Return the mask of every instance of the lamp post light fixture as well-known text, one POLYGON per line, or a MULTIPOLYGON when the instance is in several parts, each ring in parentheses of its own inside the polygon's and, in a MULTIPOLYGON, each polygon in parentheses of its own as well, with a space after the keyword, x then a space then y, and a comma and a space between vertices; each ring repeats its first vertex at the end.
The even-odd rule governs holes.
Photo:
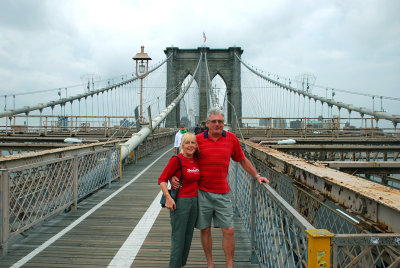
POLYGON ((144 51, 144 46, 141 46, 141 52, 136 54, 136 56, 132 59, 136 61, 136 76, 141 79, 140 96, 140 121, 142 124, 144 120, 143 115, 143 79, 149 74, 148 70, 149 66, 148 65, 148 61, 152 59, 144 51))

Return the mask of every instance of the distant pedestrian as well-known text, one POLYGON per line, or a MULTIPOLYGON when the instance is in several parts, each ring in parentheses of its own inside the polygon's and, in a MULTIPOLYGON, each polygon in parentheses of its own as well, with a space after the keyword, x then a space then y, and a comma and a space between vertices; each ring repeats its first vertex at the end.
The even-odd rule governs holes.
POLYGON ((201 124, 200 131, 201 129, 200 133, 204 132, 208 129, 206 125, 206 122, 202 122, 201 124))
POLYGON ((196 135, 200 133, 201 133, 201 129, 199 125, 200 124, 197 124, 194 130, 194 134, 196 135))
POLYGON ((180 130, 176 133, 174 145, 174 154, 179 154, 179 152, 181 141, 182 136, 187 132, 187 129, 185 128, 185 124, 181 124, 180 126, 180 130))

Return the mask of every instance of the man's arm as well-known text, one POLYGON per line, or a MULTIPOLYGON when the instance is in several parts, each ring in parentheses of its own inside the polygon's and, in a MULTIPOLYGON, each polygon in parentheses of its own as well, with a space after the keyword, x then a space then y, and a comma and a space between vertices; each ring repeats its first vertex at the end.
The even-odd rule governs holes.
POLYGON ((258 173, 250 161, 245 157, 244 159, 239 162, 243 168, 246 172, 257 180, 259 184, 263 184, 261 183, 264 182, 268 184, 270 183, 268 179, 264 177, 263 177, 259 174, 258 173))

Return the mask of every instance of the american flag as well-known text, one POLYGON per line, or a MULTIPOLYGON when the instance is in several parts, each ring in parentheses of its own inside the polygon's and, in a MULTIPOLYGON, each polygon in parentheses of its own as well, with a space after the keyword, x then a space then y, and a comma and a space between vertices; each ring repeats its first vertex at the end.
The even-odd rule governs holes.
POLYGON ((207 38, 206 37, 205 33, 203 31, 203 38, 205 44, 207 38))

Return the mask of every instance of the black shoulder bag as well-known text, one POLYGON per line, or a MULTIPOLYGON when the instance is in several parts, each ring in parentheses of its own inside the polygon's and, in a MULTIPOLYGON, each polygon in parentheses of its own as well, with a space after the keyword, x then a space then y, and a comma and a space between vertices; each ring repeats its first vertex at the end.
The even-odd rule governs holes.
MULTIPOLYGON (((181 176, 178 188, 176 189, 169 189, 168 191, 172 198, 175 202, 176 204, 179 189, 180 189, 183 179, 183 173, 181 160, 178 156, 174 155, 173 157, 177 157, 180 165, 181 172, 181 176)), ((163 193, 160 201, 161 207, 163 207, 164 208, 166 203, 166 199, 163 193)))

